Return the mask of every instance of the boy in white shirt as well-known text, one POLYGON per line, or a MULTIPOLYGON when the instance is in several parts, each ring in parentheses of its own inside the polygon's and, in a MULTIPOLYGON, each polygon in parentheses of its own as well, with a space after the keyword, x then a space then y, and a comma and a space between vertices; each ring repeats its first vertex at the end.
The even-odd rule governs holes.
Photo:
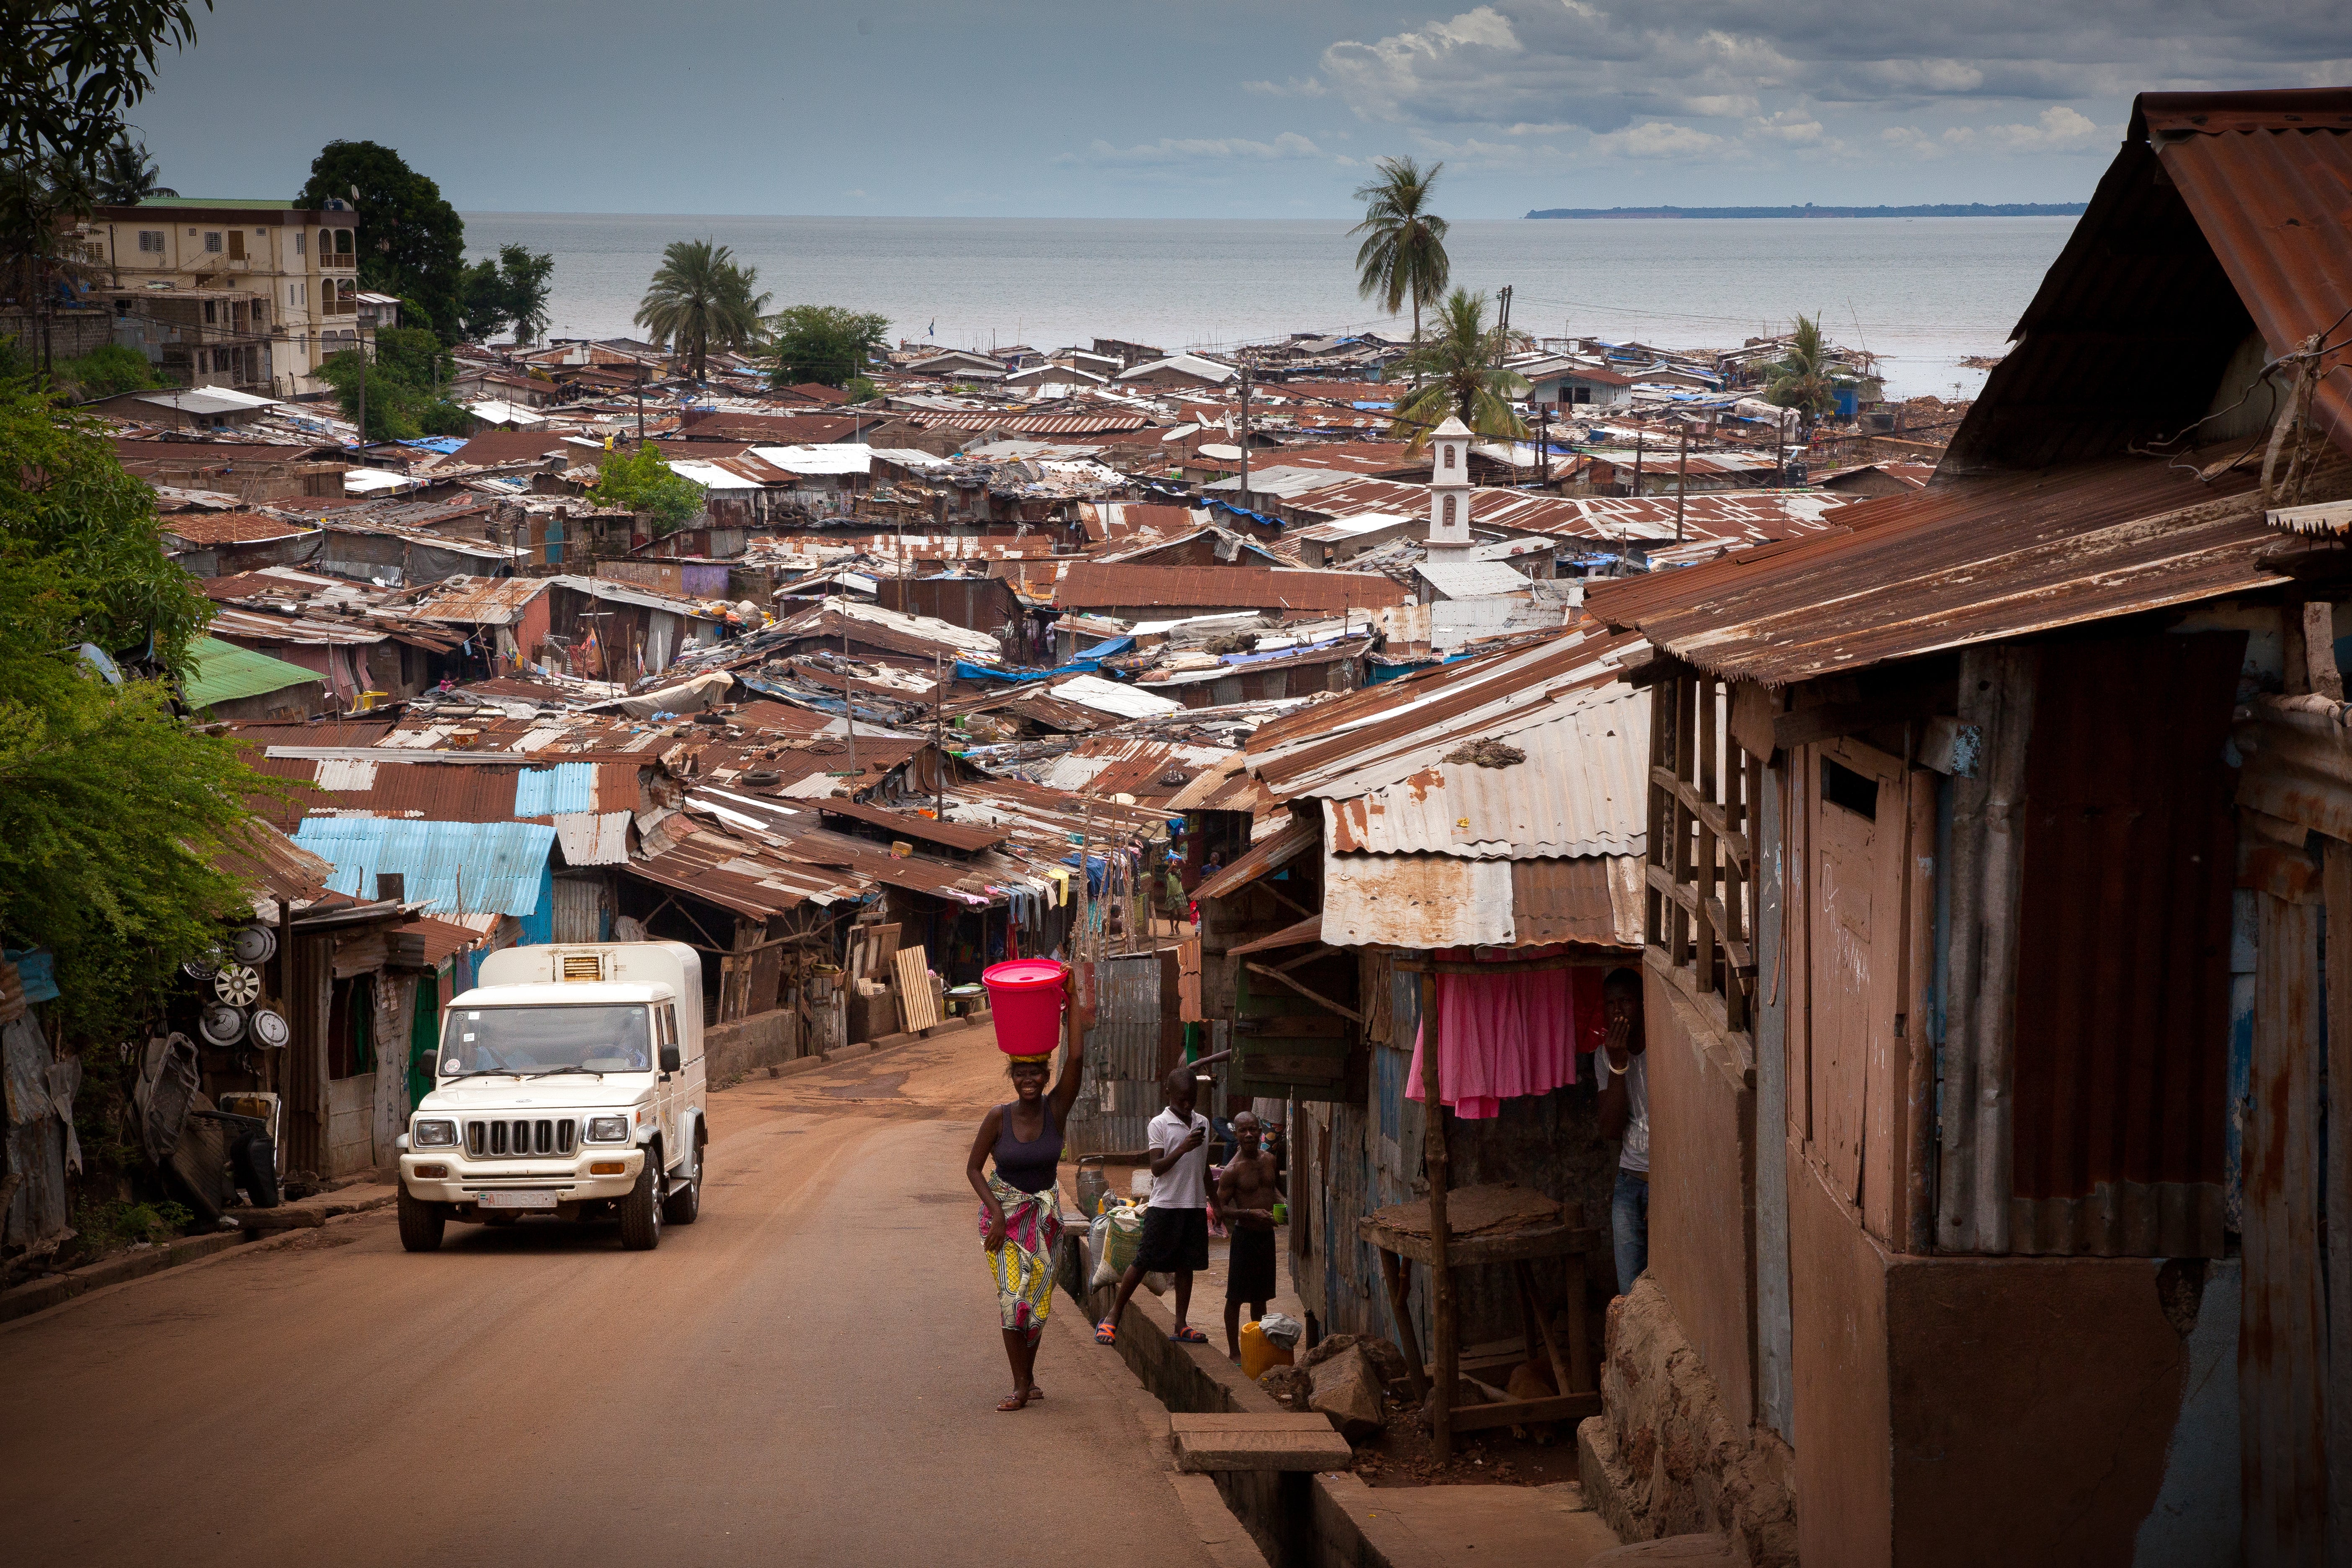
POLYGON ((1195 1110, 1197 1063, 1175 1068, 1162 1082, 1166 1109, 1150 1123, 1148 1136, 1152 1190, 1136 1257, 1121 1279, 1113 1310, 1097 1325, 1097 1342, 1113 1345, 1125 1308, 1147 1272, 1172 1271, 1176 1280, 1175 1330, 1171 1338, 1184 1343, 1206 1343, 1206 1336, 1187 1322, 1194 1271, 1206 1269, 1209 1264, 1206 1173, 1210 1121, 1195 1110))

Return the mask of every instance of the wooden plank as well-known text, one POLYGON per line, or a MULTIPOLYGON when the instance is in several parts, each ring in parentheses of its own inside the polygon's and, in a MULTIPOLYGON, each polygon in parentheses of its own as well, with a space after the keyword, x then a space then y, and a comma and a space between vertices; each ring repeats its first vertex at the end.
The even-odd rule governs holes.
POLYGON ((1245 962, 1245 968, 1250 972, 1276 981, 1329 1011, 1360 1025, 1362 1021, 1361 1015, 1344 1005, 1321 995, 1286 974, 1256 963, 1245 962))
POLYGON ((941 1022, 929 981, 926 949, 920 945, 898 949, 894 956, 903 1030, 911 1033, 933 1027, 941 1022))
POLYGON ((1784 694, 1755 681, 1743 679, 1733 684, 1728 720, 1729 737, 1744 751, 1759 760, 1768 761, 1775 749, 1774 722, 1784 694))
POLYGON ((1644 867, 1644 879, 1650 888, 1664 896, 1686 911, 1696 910, 1697 896, 1695 889, 1677 882, 1670 869, 1653 864, 1644 867))
POLYGON ((2325 1179, 2326 1225, 2329 1368, 2323 1384, 2327 1452, 2331 1466, 2326 1561, 2352 1562, 2352 845, 2331 839, 2325 841, 2326 1040, 2328 1048, 2326 1124, 2331 1131, 2325 1179))
MULTIPOLYGON (((1607 1250, 1610 1239, 1601 1228, 1562 1225, 1505 1231, 1495 1235, 1450 1236, 1450 1255, 1454 1267, 1473 1267, 1583 1255, 1607 1250)), ((1433 1261, 1427 1237, 1382 1226, 1367 1215, 1358 1221, 1358 1236, 1373 1246, 1396 1252, 1401 1257, 1427 1266, 1433 1261)))
POLYGON ((1572 1384, 1560 1393, 1597 1391, 1598 1385, 1587 1323, 1588 1295, 1585 1254, 1578 1251, 1566 1257, 1566 1279, 1569 1308, 1569 1355, 1572 1384))
POLYGON ((1262 1057, 1252 1053, 1243 1057, 1241 1069, 1246 1077, 1273 1081, 1292 1081, 1322 1084, 1335 1082, 1344 1076, 1347 1063, 1346 1055, 1326 1056, 1300 1055, 1262 1057))
POLYGON ((1544 1422, 1580 1420, 1601 1413, 1601 1395, 1597 1392, 1580 1392, 1541 1399, 1520 1401, 1508 1400, 1462 1408, 1452 1413, 1454 1429, 1467 1431, 1544 1422))
POLYGON ((1347 1023, 1340 1018, 1319 1012, 1244 1015, 1233 1020, 1233 1032, 1245 1041, 1261 1037, 1292 1038, 1328 1037, 1345 1038, 1349 1032, 1347 1023))
POLYGON ((1937 868, 1936 864, 1937 774, 1916 767, 1908 772, 1905 973, 1898 1051, 1903 1079, 1900 1111, 1900 1189, 1905 1218, 1897 1245, 1916 1255, 1934 1248, 1933 1164, 1935 1072, 1932 1031, 1935 1005, 1934 921, 1937 868))
POLYGON ((1318 1472, 1348 1469, 1352 1457, 1349 1445, 1321 1414, 1174 1414, 1170 1416, 1170 1427, 1180 1470, 1189 1473, 1238 1472, 1318 1472))
MULTIPOLYGON (((1563 1395, 1580 1391, 1572 1377, 1570 1367, 1548 1319, 1544 1316, 1531 1266, 1528 1261, 1518 1261, 1512 1266, 1525 1311, 1538 1331, 1538 1337, 1553 1374, 1556 1392, 1563 1395)), ((1580 1299, 1570 1302, 1571 1314, 1580 1313, 1583 1305, 1580 1299)), ((1528 1348, 1531 1360, 1536 1342, 1531 1342, 1528 1348)))
POLYGON ((1435 976, 1423 975, 1421 983, 1424 1048, 1420 1052, 1430 1226, 1427 1260, 1432 1271, 1433 1329, 1437 1376, 1429 1408, 1433 1444, 1441 1464, 1451 1457, 1450 1406, 1457 1385, 1459 1341, 1454 1283, 1452 1273, 1446 1206, 1450 1175, 1440 1074, 1439 1008, 1435 976))
POLYGON ((1429 1380, 1423 1365, 1410 1305, 1411 1262, 1388 1248, 1376 1248, 1392 1315, 1397 1342, 1406 1360, 1410 1380, 1415 1403, 1425 1402, 1429 1390, 1429 1380))

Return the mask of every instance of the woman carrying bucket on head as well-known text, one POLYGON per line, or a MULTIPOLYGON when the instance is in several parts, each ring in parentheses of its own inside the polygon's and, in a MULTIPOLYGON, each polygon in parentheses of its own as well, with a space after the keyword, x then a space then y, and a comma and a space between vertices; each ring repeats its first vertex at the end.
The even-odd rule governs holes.
POLYGON ((1061 1232, 1057 1170, 1067 1117, 1083 1079, 1083 1058, 1075 1047, 1088 1020, 1076 999, 1070 971, 1050 960, 1028 959, 998 963, 984 972, 999 1047, 1006 1055, 1015 1098, 989 1110, 979 1127, 968 1161, 967 1177, 982 1201, 979 1226, 997 1289, 1001 1328, 1013 1377, 1013 1394, 995 1407, 1002 1412, 1018 1411, 1045 1396, 1033 1379, 1037 1343, 1051 1308, 1055 1251, 1061 1232), (1046 1089, 1057 1047, 1061 1056, 1060 1078, 1046 1089), (1076 1013, 1072 1029, 1062 1027, 1066 1004, 1076 1013), (992 1155, 994 1170, 983 1169, 992 1155))

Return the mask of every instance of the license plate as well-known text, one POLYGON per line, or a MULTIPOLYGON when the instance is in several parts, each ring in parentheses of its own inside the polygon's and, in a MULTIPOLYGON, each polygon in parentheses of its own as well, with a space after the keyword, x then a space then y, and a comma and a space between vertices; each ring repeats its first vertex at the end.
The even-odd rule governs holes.
POLYGON ((511 1209, 555 1209, 559 1204, 558 1194, 551 1191, 487 1191, 476 1194, 478 1205, 485 1208, 511 1209))

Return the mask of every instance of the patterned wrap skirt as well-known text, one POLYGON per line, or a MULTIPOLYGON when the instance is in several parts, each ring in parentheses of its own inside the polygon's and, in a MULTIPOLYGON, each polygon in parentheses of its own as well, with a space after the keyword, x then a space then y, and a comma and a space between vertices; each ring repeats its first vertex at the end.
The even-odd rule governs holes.
MULTIPOLYGON (((988 1177, 990 1189, 1006 1217, 1005 1240, 1000 1249, 983 1253, 996 1284, 1002 1329, 1024 1333, 1032 1345, 1036 1342, 1049 1316, 1055 1279, 1056 1248, 1062 1233, 1058 1192, 1053 1188, 1033 1194, 1010 1185, 992 1171, 988 1177)), ((979 1230, 984 1240, 992 1218, 986 1205, 980 1207, 979 1230)))

